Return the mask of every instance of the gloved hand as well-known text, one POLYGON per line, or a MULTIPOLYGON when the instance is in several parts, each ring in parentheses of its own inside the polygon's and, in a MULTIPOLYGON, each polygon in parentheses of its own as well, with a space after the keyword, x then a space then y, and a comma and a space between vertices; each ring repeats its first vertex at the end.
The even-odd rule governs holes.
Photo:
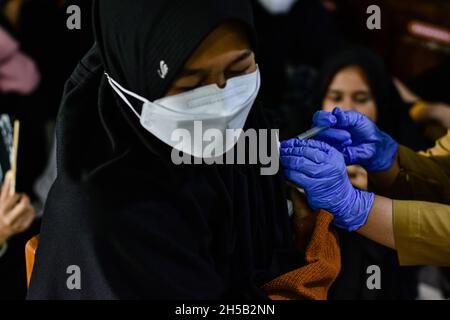
POLYGON ((309 205, 314 210, 324 209, 334 215, 334 224, 338 227, 351 231, 355 231, 365 224, 369 213, 372 207, 374 199, 374 194, 356 189, 351 185, 348 177, 344 160, 342 154, 332 147, 322 142, 311 140, 306 140, 292 139, 281 144, 280 157, 281 155, 281 163, 285 170, 285 175, 289 180, 305 190, 309 205))
POLYGON ((384 171, 390 168, 392 165, 399 147, 398 143, 385 133, 378 129, 375 123, 362 114, 355 111, 348 111, 344 112, 339 108, 335 108, 331 113, 324 111, 319 111, 314 115, 313 122, 313 126, 331 126, 331 128, 317 135, 314 139, 326 142, 338 150, 343 153, 346 164, 349 165, 357 164, 362 166, 369 171, 384 171))

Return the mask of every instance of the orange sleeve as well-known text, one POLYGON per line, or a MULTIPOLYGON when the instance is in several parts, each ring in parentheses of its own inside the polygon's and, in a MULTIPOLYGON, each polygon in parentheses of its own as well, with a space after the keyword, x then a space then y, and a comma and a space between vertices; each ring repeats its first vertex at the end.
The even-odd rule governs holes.
MULTIPOLYGON (((340 260, 340 251, 337 234, 332 230, 331 223, 333 219, 332 215, 324 211, 320 211, 317 215, 316 221, 308 246, 307 244, 305 255, 306 265, 281 276, 266 284, 262 287, 270 299, 275 300, 300 300, 304 299, 315 300, 327 300, 328 290, 339 274, 341 265, 340 260)), ((294 216, 293 220, 295 235, 300 231, 300 227, 294 216)))

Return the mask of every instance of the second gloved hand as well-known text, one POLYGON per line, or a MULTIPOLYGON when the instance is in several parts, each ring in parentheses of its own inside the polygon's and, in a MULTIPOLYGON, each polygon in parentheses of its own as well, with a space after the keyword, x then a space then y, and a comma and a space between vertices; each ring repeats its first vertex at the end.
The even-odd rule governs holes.
POLYGON ((332 113, 324 111, 320 111, 315 114, 313 120, 314 126, 330 126, 331 128, 317 135, 315 139, 328 143, 343 153, 347 165, 360 165, 369 171, 383 171, 389 169, 392 165, 399 147, 398 143, 387 134, 383 132, 368 118, 362 114, 355 111, 343 111, 339 108, 335 108, 332 113))
POLYGON ((348 177, 344 160, 342 154, 332 147, 322 142, 311 140, 305 140, 293 139, 282 143, 280 152, 281 158, 281 163, 284 168, 286 177, 294 183, 305 190, 310 207, 315 210, 323 209, 334 215, 334 224, 338 227, 351 231, 355 231, 365 224, 369 213, 372 207, 374 199, 374 194, 356 189, 351 185, 348 177))

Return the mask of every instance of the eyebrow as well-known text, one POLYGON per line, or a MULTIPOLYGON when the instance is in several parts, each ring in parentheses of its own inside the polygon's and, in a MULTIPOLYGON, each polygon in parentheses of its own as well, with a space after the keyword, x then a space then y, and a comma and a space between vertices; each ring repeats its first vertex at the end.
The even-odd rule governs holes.
POLYGON ((244 52, 238 57, 227 66, 227 68, 250 57, 253 53, 253 51, 251 50, 247 50, 244 52))
MULTIPOLYGON (((178 78, 190 76, 198 76, 202 78, 203 78, 207 76, 207 72, 205 70, 201 69, 190 69, 186 68, 182 70, 178 76, 178 78)), ((227 67, 228 68, 233 65, 246 59, 252 55, 253 54, 253 50, 247 50, 244 52, 238 57, 230 63, 227 67)))

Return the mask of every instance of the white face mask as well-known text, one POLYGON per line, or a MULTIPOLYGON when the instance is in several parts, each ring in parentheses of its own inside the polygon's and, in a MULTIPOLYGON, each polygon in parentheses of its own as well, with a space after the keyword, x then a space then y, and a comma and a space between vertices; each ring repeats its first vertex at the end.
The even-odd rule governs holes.
POLYGON ((260 89, 260 76, 258 68, 254 73, 229 79, 224 89, 219 88, 216 84, 209 85, 173 96, 166 97, 152 102, 130 91, 125 89, 107 74, 106 75, 111 86, 114 90, 132 110, 140 120, 141 125, 148 131, 165 143, 178 150, 199 158, 218 157, 229 151, 237 143, 236 139, 227 139, 227 129, 242 130, 260 89), (221 133, 224 139, 215 139, 205 142, 194 138, 200 134, 203 138, 204 132, 211 129, 221 133), (139 114, 125 96, 125 94, 143 102, 142 113, 139 114), (180 130, 190 133, 190 143, 180 143, 179 136, 180 130), (201 125, 201 133, 197 132, 199 121, 201 125))
POLYGON ((298 0, 259 0, 259 3, 270 13, 274 15, 281 14, 285 14, 289 12, 293 6, 297 1, 298 0))

